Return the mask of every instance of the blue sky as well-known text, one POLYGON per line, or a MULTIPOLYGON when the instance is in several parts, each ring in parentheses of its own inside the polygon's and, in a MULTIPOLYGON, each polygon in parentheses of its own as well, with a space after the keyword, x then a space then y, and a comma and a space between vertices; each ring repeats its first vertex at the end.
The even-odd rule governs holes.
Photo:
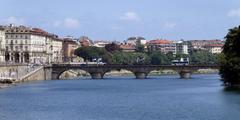
POLYGON ((117 0, 41 0, 1 0, 0 5, 0 24, 6 24, 10 23, 21 24, 29 26, 42 28, 49 32, 51 32, 63 36, 70 35, 75 37, 79 37, 85 35, 95 40, 124 40, 131 36, 142 36, 148 39, 160 38, 174 40, 184 39, 188 40, 193 39, 223 39, 229 28, 240 25, 240 0, 117 0))

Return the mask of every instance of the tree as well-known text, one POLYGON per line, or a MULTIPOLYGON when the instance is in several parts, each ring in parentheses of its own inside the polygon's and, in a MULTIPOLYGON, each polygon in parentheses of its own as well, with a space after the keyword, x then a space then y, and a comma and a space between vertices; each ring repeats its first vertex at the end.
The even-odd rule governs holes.
POLYGON ((229 87, 233 87, 238 86, 239 88, 240 82, 240 45, 240 26, 229 30, 229 31, 225 38, 226 40, 226 42, 224 46, 223 47, 223 53, 224 55, 222 56, 221 63, 220 74, 225 85, 229 87))
POLYGON ((130 65, 137 64, 148 64, 150 63, 150 59, 148 55, 144 53, 139 53, 135 52, 135 53, 128 52, 124 52, 118 51, 119 52, 115 52, 113 55, 112 60, 114 64, 126 64, 130 65))
POLYGON ((116 51, 120 51, 121 50, 119 45, 118 45, 114 43, 109 43, 111 44, 107 44, 105 47, 105 48, 108 52, 112 53, 116 51))
POLYGON ((143 52, 141 53, 145 52, 145 46, 140 44, 137 44, 136 47, 136 52, 143 52))
POLYGON ((74 54, 78 56, 83 58, 86 61, 91 61, 96 58, 102 58, 102 61, 107 63, 111 63, 111 56, 104 48, 100 48, 92 46, 88 46, 90 47, 80 47, 74 51, 74 54))
POLYGON ((189 61, 193 64, 218 64, 218 59, 217 54, 213 54, 206 50, 196 50, 198 51, 193 51, 193 52, 190 57, 190 58, 191 61, 189 61))
POLYGON ((171 61, 175 59, 173 53, 174 52, 168 52, 166 55, 166 57, 169 58, 167 59, 171 61))
POLYGON ((170 61, 167 56, 159 51, 155 51, 157 52, 154 52, 149 55, 151 59, 151 64, 154 65, 169 64, 171 63, 171 59, 170 61))

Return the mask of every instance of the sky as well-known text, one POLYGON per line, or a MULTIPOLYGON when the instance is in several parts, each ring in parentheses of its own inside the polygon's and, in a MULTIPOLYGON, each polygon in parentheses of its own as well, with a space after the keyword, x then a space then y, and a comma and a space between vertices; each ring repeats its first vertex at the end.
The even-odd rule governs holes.
POLYGON ((132 36, 142 36, 149 40, 160 38, 158 39, 178 40, 182 39, 186 40, 215 39, 223 39, 226 35, 229 29, 240 25, 240 0, 0 0, 0 24, 4 25, 12 23, 16 25, 24 25, 32 27, 39 27, 51 33, 54 33, 62 37, 70 35, 74 37, 87 36, 94 40, 113 40, 122 41, 132 36))

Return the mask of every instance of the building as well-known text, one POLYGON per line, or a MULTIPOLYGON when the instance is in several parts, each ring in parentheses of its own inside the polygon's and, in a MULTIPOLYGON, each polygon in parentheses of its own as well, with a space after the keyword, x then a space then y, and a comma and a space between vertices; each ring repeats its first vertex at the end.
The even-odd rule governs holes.
POLYGON ((0 63, 5 62, 5 32, 3 28, 0 28, 0 63))
POLYGON ((64 55, 63 60, 65 62, 73 62, 73 60, 76 56, 75 57, 74 52, 79 46, 79 45, 76 40, 75 42, 73 39, 66 38, 64 39, 63 40, 63 57, 64 55))
POLYGON ((53 56, 52 57, 53 61, 50 62, 55 63, 63 62, 63 40, 58 38, 53 38, 52 42, 52 46, 53 56))
POLYGON ((190 52, 190 50, 189 43, 185 41, 181 40, 179 41, 177 41, 175 42, 176 46, 176 53, 185 54, 189 54, 190 52))
POLYGON ((205 50, 205 46, 208 45, 223 44, 225 43, 221 40, 215 39, 217 40, 192 40, 188 41, 190 42, 193 49, 198 50, 202 50, 200 49, 205 50))
POLYGON ((35 63, 39 64, 55 62, 61 62, 62 56, 61 57, 62 51, 62 41, 59 40, 57 35, 51 34, 41 29, 37 28, 32 28, 24 26, 15 26, 11 24, 8 26, 1 26, 5 31, 6 47, 5 58, 6 62, 23 63, 35 63), (60 59, 55 60, 56 57, 60 59))
POLYGON ((145 38, 141 37, 132 37, 128 38, 125 42, 125 44, 129 44, 137 46, 136 45, 138 44, 145 45, 147 42, 145 38))
POLYGON ((32 28, 32 30, 40 35, 41 35, 45 36, 45 40, 46 42, 45 46, 46 54, 46 59, 45 63, 57 63, 62 62, 63 56, 62 52, 63 52, 62 50, 63 40, 59 38, 58 37, 57 35, 49 33, 39 28, 32 28))
POLYGON ((100 40, 98 41, 94 41, 94 46, 104 48, 107 44, 111 44, 111 42, 110 41, 106 41, 100 40))
POLYGON ((214 54, 218 54, 222 52, 223 48, 224 45, 222 44, 210 44, 208 45, 207 46, 206 44, 205 49, 214 54))
POLYGON ((190 42, 191 46, 191 49, 194 50, 207 50, 212 53, 220 53, 222 52, 222 48, 225 43, 224 42, 224 41, 216 39, 217 40, 191 40, 187 42, 190 42))
POLYGON ((82 47, 93 46, 94 44, 94 42, 92 40, 85 36, 83 36, 79 38, 79 42, 82 47))
POLYGON ((11 25, 9 26, 5 26, 6 38, 6 51, 5 58, 7 62, 24 63, 29 63, 27 62, 34 63, 42 63, 46 62, 46 58, 45 54, 46 50, 45 47, 46 41, 44 36, 35 31, 28 27, 22 26, 14 27, 16 26, 11 25))
POLYGON ((176 54, 177 50, 176 52, 176 45, 173 41, 167 40, 158 39, 156 40, 152 40, 148 42, 147 42, 146 46, 147 44, 147 48, 149 52, 156 51, 162 51, 160 52, 167 54, 165 53, 173 52, 171 53, 176 54))
POLYGON ((127 52, 135 52, 136 50, 136 46, 131 44, 122 44, 119 46, 122 51, 127 52))

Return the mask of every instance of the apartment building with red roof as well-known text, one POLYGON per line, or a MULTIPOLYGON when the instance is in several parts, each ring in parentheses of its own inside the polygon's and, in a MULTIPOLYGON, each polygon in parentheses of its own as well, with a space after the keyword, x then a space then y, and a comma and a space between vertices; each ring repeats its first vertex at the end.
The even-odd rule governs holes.
POLYGON ((151 40, 148 42, 147 42, 146 46, 147 44, 147 48, 149 52, 156 51, 162 51, 160 52, 167 54, 165 53, 173 52, 171 53, 176 54, 176 45, 173 41, 169 40, 161 39, 157 39, 155 40, 151 40))

